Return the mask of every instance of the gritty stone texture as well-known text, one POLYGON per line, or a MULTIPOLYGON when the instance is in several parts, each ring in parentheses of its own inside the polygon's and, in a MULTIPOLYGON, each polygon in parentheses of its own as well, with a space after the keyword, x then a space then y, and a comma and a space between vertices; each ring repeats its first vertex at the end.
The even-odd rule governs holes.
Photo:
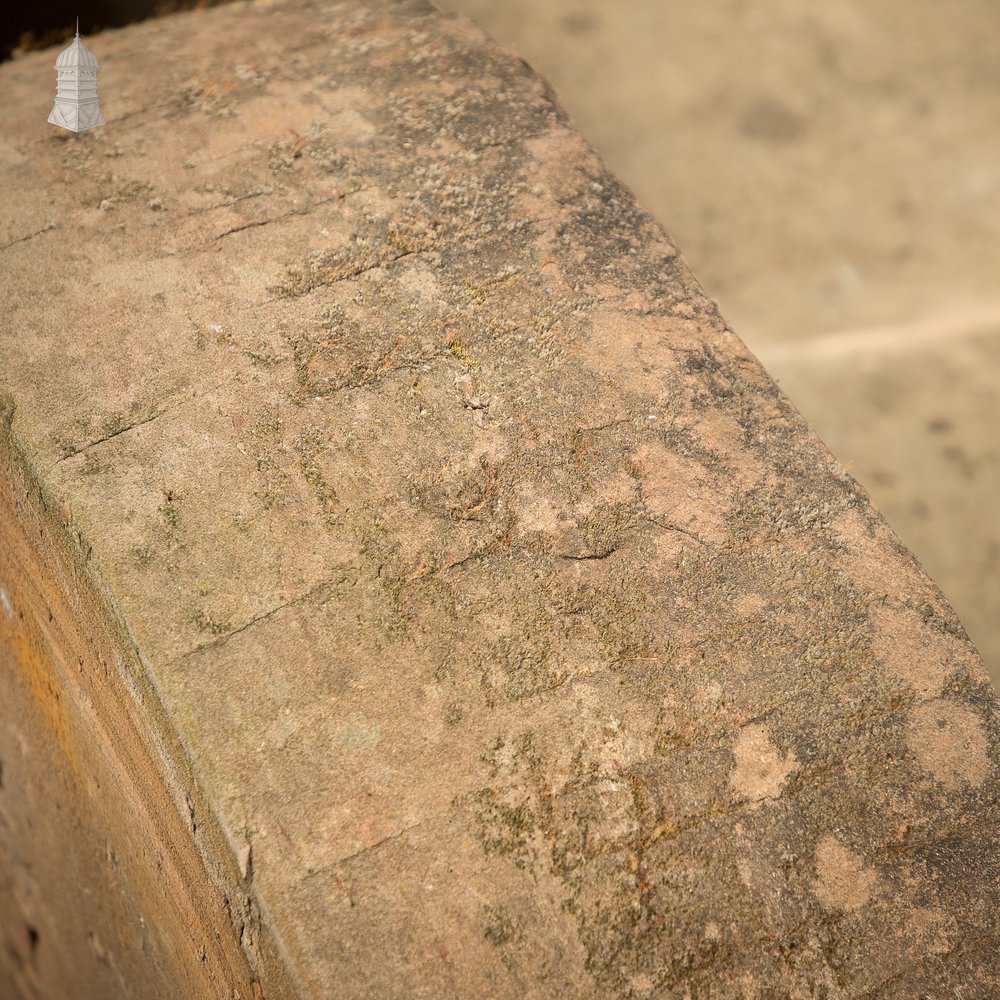
POLYGON ((958 312, 947 319, 815 339, 798 347, 761 347, 758 353, 792 398, 797 400, 835 454, 843 458, 862 482, 869 486, 882 513, 918 555, 927 572, 943 588, 980 651, 995 685, 1000 689, 1000 509, 1000 458, 995 429, 1000 418, 1000 306, 991 310, 958 312))
POLYGON ((870 492, 880 511, 948 597, 1000 688, 1000 453, 995 444, 1000 392, 1000 129, 995 128, 1000 47, 1000 5, 993 0, 953 0, 944 18, 939 0, 851 0, 807 5, 798 0, 688 2, 684 0, 438 0, 440 6, 471 16, 550 80, 577 128, 652 214, 663 221, 725 316, 834 453, 870 492))
POLYGON ((164 714, 149 671, 120 623, 116 623, 80 550, 66 538, 66 524, 46 506, 43 490, 4 420, 0 425, 0 907, 0 998, 61 998, 257 998, 295 995, 241 859, 239 874, 215 814, 196 786, 176 729, 164 714))
POLYGON ((819 842, 816 851, 817 885, 816 891, 822 903, 829 908, 845 910, 858 910, 871 900, 878 890, 878 881, 874 872, 865 866, 861 857, 830 835, 819 842))
POLYGON ((797 770, 798 766, 793 753, 789 753, 787 757, 782 756, 779 749, 771 742, 767 726, 760 724, 747 724, 740 732, 733 749, 735 764, 730 776, 731 788, 735 794, 753 803, 778 798, 789 776, 797 770))
POLYGON ((101 597, 134 671, 188 764, 172 799, 206 803, 220 834, 196 845, 206 871, 226 868, 208 894, 250 881, 251 934, 232 922, 249 968, 285 967, 279 980, 312 997, 890 998, 999 987, 1000 713, 980 660, 942 596, 721 318, 666 237, 572 129, 544 81, 469 25, 419 3, 327 4, 276 1, 198 12, 97 37, 107 128, 77 137, 51 134, 30 106, 51 72, 44 52, 0 69, 8 98, 0 115, 7 326, 0 341, 0 378, 11 403, 7 448, 26 462, 73 558, 101 597))

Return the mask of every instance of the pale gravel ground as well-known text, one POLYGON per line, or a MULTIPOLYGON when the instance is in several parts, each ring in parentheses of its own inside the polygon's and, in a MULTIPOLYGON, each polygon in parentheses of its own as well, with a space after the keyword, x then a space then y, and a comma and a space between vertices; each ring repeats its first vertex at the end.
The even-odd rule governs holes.
POLYGON ((993 0, 962 0, 944 7, 930 0, 851 0, 829 5, 803 5, 790 0, 692 5, 673 0, 505 0, 438 0, 441 7, 470 15, 550 79, 578 127, 677 241, 711 296, 847 467, 862 481, 889 520, 949 597, 1000 684, 1000 453, 995 429, 1000 423, 1000 8, 993 0))

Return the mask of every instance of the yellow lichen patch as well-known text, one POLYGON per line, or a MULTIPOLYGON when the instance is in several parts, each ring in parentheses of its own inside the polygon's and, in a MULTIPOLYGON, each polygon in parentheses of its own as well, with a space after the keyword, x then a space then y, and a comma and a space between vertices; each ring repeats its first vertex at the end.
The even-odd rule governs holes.
POLYGON ((684 550, 697 543, 682 533, 671 531, 664 531, 659 533, 652 539, 653 553, 653 558, 664 564, 670 564, 681 555, 684 550))
POLYGON ((981 720, 971 708, 941 699, 916 706, 911 716, 907 736, 908 745, 920 764, 948 789, 956 789, 965 784, 979 786, 987 777, 989 766, 987 737, 981 720))
POLYGON ((611 844, 635 836, 638 830, 639 822, 635 809, 633 795, 628 783, 608 776, 597 782, 594 787, 594 795, 597 806, 596 815, 588 827, 588 835, 597 844, 611 844))
POLYGON ((826 836, 817 844, 816 857, 817 882, 814 887, 816 894, 827 908, 851 911, 859 909, 871 900, 879 891, 878 878, 875 872, 865 864, 861 857, 832 836, 826 836))
POLYGON ((755 803, 778 797, 790 775, 796 771, 799 765, 793 752, 782 754, 779 748, 773 743, 767 726, 763 724, 751 724, 742 729, 733 748, 735 766, 730 776, 730 785, 735 795, 755 803))
POLYGON ((440 298, 441 286, 432 269, 419 261, 407 269, 401 269, 399 279, 401 289, 406 293, 430 301, 440 298))
POLYGON ((593 491, 582 498, 579 502, 574 505, 573 512, 578 517, 587 515, 598 507, 629 503, 635 494, 636 486, 634 478, 624 471, 609 471, 596 482, 593 491))
POLYGON ((549 289, 558 294, 563 294, 572 290, 572 284, 566 278, 561 264, 562 256, 561 240, 559 235, 560 227, 568 223, 572 217, 571 211, 564 209, 553 216, 551 207, 546 200, 535 195, 522 193, 515 196, 515 201, 526 218, 534 218, 538 220, 539 235, 535 241, 536 265, 539 274, 544 280, 549 289))
POLYGON ((652 994, 656 984, 653 978, 649 973, 643 972, 631 974, 629 981, 630 991, 639 997, 648 997, 652 994))
MULTIPOLYGON (((198 161, 203 164, 213 164, 225 157, 231 158, 226 163, 231 165, 232 159, 242 149, 256 142, 265 142, 305 134, 315 116, 315 107, 303 98, 303 91, 282 80, 274 80, 269 84, 266 95, 259 93, 248 94, 232 106, 235 113, 231 120, 204 133, 204 147, 197 150, 198 161)), ((193 80, 184 90, 184 99, 192 103, 211 103, 222 104, 222 98, 226 92, 212 93, 207 89, 211 84, 205 85, 193 80)), ((230 92, 237 81, 229 80, 230 92)))
POLYGON ((712 408, 683 414, 673 421, 673 426, 690 432, 702 449, 729 457, 731 467, 730 472, 731 481, 743 489, 749 489, 762 482, 770 471, 756 450, 747 443, 745 429, 735 417, 721 409, 712 408), (734 456, 738 456, 738 462, 731 461, 734 456))
POLYGON ((331 135, 336 137, 337 144, 354 146, 368 143, 375 136, 377 131, 375 125, 367 118, 356 110, 351 108, 346 108, 331 115, 328 125, 331 135))

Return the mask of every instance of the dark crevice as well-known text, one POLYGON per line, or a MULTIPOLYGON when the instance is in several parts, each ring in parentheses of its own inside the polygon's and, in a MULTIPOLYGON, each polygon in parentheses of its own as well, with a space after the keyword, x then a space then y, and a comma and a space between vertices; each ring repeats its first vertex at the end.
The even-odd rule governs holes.
POLYGON ((162 409, 146 417, 102 437, 86 443, 71 453, 59 458, 50 466, 50 470, 68 459, 84 453, 97 446, 139 427, 152 422, 167 412, 167 409, 162 409))
POLYGON ((34 232, 18 238, 0 246, 0 251, 5 250, 15 245, 32 239, 37 236, 56 228, 55 223, 48 223, 40 229, 34 232))
POLYGON ((316 208, 332 201, 342 200, 346 195, 341 192, 300 208, 296 208, 271 218, 260 220, 251 221, 232 228, 214 237, 213 242, 217 242, 227 236, 252 228, 259 227, 283 220, 296 215, 306 215, 316 208))
POLYGON ((283 610, 305 602, 321 591, 331 586, 334 581, 328 580, 315 586, 308 591, 261 614, 251 619, 242 625, 215 638, 192 648, 181 654, 169 662, 174 663, 206 650, 218 648, 228 643, 233 637, 266 620, 283 610))
POLYGON ((617 551, 617 546, 603 551, 592 553, 579 554, 557 553, 559 558, 577 561, 585 561, 600 560, 608 558, 617 551))
POLYGON ((664 530, 677 532, 685 535, 695 540, 703 545, 708 545, 707 541, 695 533, 670 522, 660 520, 651 516, 646 517, 650 523, 664 530))

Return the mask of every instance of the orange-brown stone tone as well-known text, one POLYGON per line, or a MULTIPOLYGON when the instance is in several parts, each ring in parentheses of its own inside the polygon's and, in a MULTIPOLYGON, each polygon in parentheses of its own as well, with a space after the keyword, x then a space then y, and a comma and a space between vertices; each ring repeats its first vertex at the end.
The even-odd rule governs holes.
POLYGON ((315 3, 275 0, 195 12, 96 36, 106 127, 77 136, 54 132, 35 108, 52 74, 47 52, 0 67, 0 259, 5 295, 0 344, 4 494, 0 598, 2 975, 22 995, 73 996, 73 976, 96 984, 89 996, 575 998, 756 1000, 984 996, 1000 993, 1000 710, 980 660, 942 596, 721 317, 667 237, 573 130, 549 87, 521 60, 422 2, 315 3), (66 956, 44 971, 63 934, 66 956))

